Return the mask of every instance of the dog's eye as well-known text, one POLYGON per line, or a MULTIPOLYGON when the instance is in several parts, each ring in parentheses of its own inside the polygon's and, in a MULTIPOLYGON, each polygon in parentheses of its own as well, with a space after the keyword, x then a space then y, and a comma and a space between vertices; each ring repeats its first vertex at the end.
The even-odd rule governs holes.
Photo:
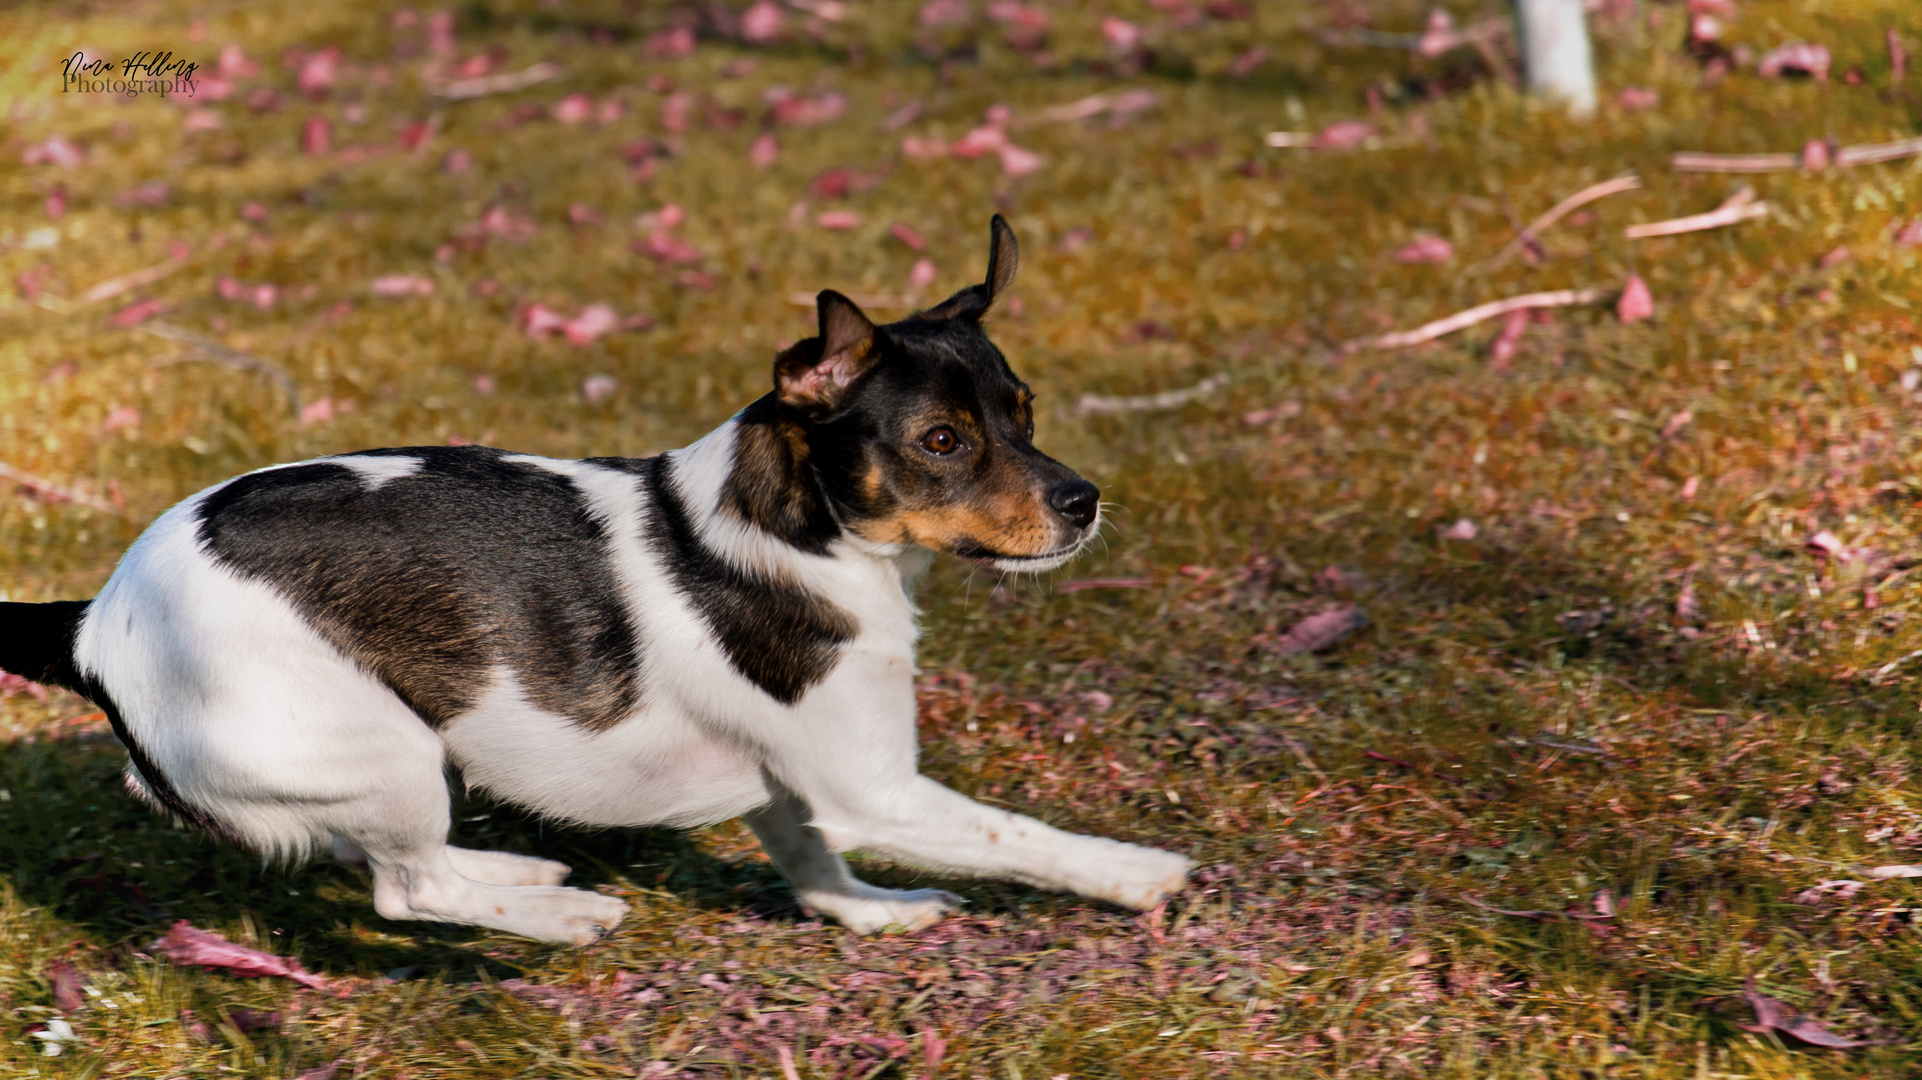
POLYGON ((960 441, 953 429, 945 425, 933 429, 923 436, 921 444, 927 451, 939 456, 945 456, 954 452, 960 447, 960 441))

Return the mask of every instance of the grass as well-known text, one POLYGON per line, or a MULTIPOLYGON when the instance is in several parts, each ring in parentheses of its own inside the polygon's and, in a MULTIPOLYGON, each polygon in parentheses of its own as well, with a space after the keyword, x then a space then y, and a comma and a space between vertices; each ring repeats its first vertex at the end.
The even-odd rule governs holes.
MULTIPOLYGON (((706 35, 690 57, 650 57, 646 41, 695 11, 645 4, 476 2, 459 10, 454 62, 495 49, 505 72, 553 60, 558 80, 465 102, 431 97, 422 29, 377 2, 268 6, 153 2, 19 5, 0 15, 7 128, 0 189, 0 461, 124 509, 111 514, 20 489, 0 504, 0 586, 16 601, 91 596, 147 521, 190 492, 252 467, 354 448, 471 439, 549 455, 642 454, 689 442, 766 388, 772 351, 811 327, 789 296, 826 287, 902 303, 917 257, 940 271, 928 301, 981 275, 988 214, 1006 212, 1024 242, 1024 274, 994 336, 1042 396, 1040 444, 1096 481, 1117 508, 1105 551, 1066 576, 1139 579, 1144 588, 1067 591, 938 565, 923 589, 924 769, 948 784, 1058 825, 1191 851, 1208 870, 1153 917, 991 882, 951 882, 967 912, 921 934, 858 939, 801 911, 738 822, 690 832, 570 832, 474 797, 457 814, 459 841, 558 857, 635 908, 619 933, 583 951, 375 917, 366 880, 338 864, 271 868, 157 818, 120 791, 122 752, 78 698, 6 698, 0 774, 0 1057, 9 1076, 281 1077, 339 1062, 339 1077, 958 1076, 1896 1077, 1912 1074, 1922 1027, 1914 882, 1865 880, 1861 867, 1922 861, 1915 769, 1922 445, 1912 427, 1917 251, 1889 239, 1922 205, 1914 162, 1752 178, 1773 216, 1718 232, 1628 242, 1623 226, 1711 209, 1740 181, 1669 170, 1671 150, 1766 151, 1916 135, 1917 76, 1893 88, 1883 31, 1915 21, 1895 0, 1749 0, 1729 35, 1758 49, 1806 38, 1835 51, 1833 80, 1700 79, 1674 6, 1596 17, 1604 85, 1655 88, 1659 105, 1578 124, 1519 98, 1468 52, 1429 61, 1322 42, 1359 8, 1281 2, 1184 28, 1147 5, 1119 4, 1155 47, 1141 71, 1107 51, 1095 9, 1055 5, 1043 63, 1007 45, 1000 26, 922 30, 913 6, 854 0, 851 18, 756 49, 706 35), (1531 325, 1512 364, 1490 365, 1491 324, 1409 352, 1343 352, 1340 343, 1523 291, 1620 284, 1638 272, 1654 291, 1656 317, 1624 326, 1602 305, 1531 325), (204 66, 230 41, 263 66, 223 103, 61 96, 53 56, 168 48, 204 66), (181 917, 353 981, 346 998, 167 965, 146 946, 181 917), (902 137, 960 137, 996 102, 1044 167, 1015 179, 986 159, 907 159, 902 137), (1542 262, 1483 263, 1558 198, 1631 168, 1647 182, 1548 233, 1542 262), (1873 1048, 1813 1051, 1742 1029, 1746 980, 1873 1048), (524 335, 515 313, 536 302, 571 314, 594 302, 655 323, 579 346, 524 335), (847 98, 840 118, 778 128, 779 159, 761 171, 747 157, 772 87, 847 98), (1381 143, 1340 153, 1266 149, 1261 135, 1363 116, 1373 88, 1381 143), (1320 654, 1279 656, 1274 641, 1302 616, 1358 604, 1371 625, 1320 654), (635 217, 676 203, 700 262, 673 266, 630 251, 635 217), (1043 107, 1137 85, 1160 99, 1126 124, 1042 122, 1043 107), (1078 396, 1157 394, 1225 373, 1227 388, 1173 410, 1081 415, 1078 396), (58 1058, 29 1035, 55 1017, 49 969, 65 960, 92 982, 58 1058), (291 375, 306 423, 275 379, 146 330, 159 323, 208 336, 291 375), (325 100, 302 98, 284 51, 339 46, 342 73, 325 100), (560 124, 542 110, 571 92, 626 105, 611 123, 560 124), (1391 254, 1421 229, 1453 242, 1454 263, 1409 267, 1391 254), (166 278, 87 306, 88 288, 176 256, 166 278), (52 134, 85 146, 80 168, 18 164, 52 134), (1516 918, 1484 909, 1588 912, 1604 890, 1620 909, 1612 921, 1516 918), (879 179, 842 201, 809 190, 836 166, 879 179), (432 296, 371 297, 382 274, 430 279, 432 296), (278 290, 271 306, 220 298, 220 277, 278 290), (620 150, 647 137, 667 145, 640 179, 620 150), (297 151, 310 116, 334 125, 328 154, 297 151), (149 298, 166 310, 130 328, 110 317, 149 298), (1225 71, 1256 44, 1270 59, 1244 79, 1225 71), (921 255, 888 236, 897 220, 927 236, 921 255), (917 100, 923 116, 888 134, 882 118, 917 100), (1850 550, 1845 562, 1806 544, 1825 529, 1850 550), (434 126, 418 151, 395 142, 417 120, 434 126), (495 206, 532 229, 481 230, 495 206), (862 217, 846 232, 815 224, 838 208, 862 217), (581 389, 594 375, 618 380, 596 404, 581 389)), ((1377 29, 1415 29, 1419 5, 1380 2, 1377 29)), ((896 885, 925 875, 866 860, 863 874, 896 885)))

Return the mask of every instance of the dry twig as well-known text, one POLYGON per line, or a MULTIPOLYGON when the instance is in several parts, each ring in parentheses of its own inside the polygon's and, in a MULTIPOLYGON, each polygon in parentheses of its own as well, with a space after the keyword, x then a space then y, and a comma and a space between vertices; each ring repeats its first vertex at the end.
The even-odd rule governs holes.
MULTIPOLYGON (((190 346, 205 354, 207 358, 230 368, 255 371, 266 375, 278 382, 286 395, 292 410, 297 414, 300 410, 300 396, 298 386, 292 376, 276 364, 248 353, 232 348, 183 328, 161 322, 148 322, 136 328, 141 332, 190 346)), ((190 355, 161 360, 153 366, 166 366, 195 359, 190 355)))
MULTIPOLYGON (((1805 166, 1802 153, 1722 154, 1695 152, 1679 152, 1672 155, 1671 164, 1675 170, 1685 172, 1758 173, 1796 170, 1805 166)), ((1836 167, 1846 167, 1890 161, 1922 154, 1922 138, 1912 138, 1887 143, 1859 144, 1840 148, 1831 157, 1830 164, 1836 167)))
POLYGON ((1717 228, 1768 215, 1772 211, 1769 203, 1757 200, 1752 188, 1743 188, 1713 211, 1669 220, 1630 226, 1624 230, 1624 236, 1633 239, 1659 237, 1717 228))
POLYGON ((561 73, 559 66, 549 62, 540 62, 520 72, 458 80, 447 84, 437 91, 437 96, 451 100, 465 100, 493 94, 511 92, 557 78, 561 73))
POLYGON ((1410 330, 1388 333, 1374 338, 1351 341, 1343 349, 1350 352, 1368 348, 1397 349, 1419 345, 1476 324, 1511 312, 1525 309, 1580 305, 1597 302, 1605 295, 1598 288, 1530 293, 1484 304, 1410 330))
POLYGON ((0 461, 0 477, 33 491, 51 500, 69 502, 100 512, 116 516, 125 516, 124 510, 112 503, 73 488, 65 487, 0 461))
POLYGON ((1084 393, 1075 406, 1076 414, 1113 414, 1171 409, 1180 407, 1198 398, 1211 394, 1228 383, 1228 375, 1215 374, 1190 387, 1167 391, 1157 394, 1132 397, 1113 397, 1084 393))
POLYGON ((1492 268, 1501 266, 1516 253, 1539 238, 1540 234, 1568 214, 1582 206, 1610 195, 1639 188, 1642 183, 1636 174, 1630 173, 1587 187, 1564 199, 1519 232, 1503 249, 1490 259, 1488 265, 1492 268))

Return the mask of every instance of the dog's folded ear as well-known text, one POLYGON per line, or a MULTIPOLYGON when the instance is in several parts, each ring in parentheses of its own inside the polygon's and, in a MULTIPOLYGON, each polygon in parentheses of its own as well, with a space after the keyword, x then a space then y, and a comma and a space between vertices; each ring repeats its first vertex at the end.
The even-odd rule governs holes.
POLYGON ((984 283, 963 289, 936 307, 924 313, 923 317, 934 319, 965 318, 979 320, 1014 281, 1019 266, 1019 249, 1013 230, 1000 214, 995 214, 991 222, 991 240, 987 275, 984 283))
POLYGON ((818 336, 799 342, 777 356, 774 369, 776 391, 781 401, 814 416, 835 409, 847 387, 872 366, 876 358, 874 325, 851 299, 833 290, 824 290, 817 295, 818 336))

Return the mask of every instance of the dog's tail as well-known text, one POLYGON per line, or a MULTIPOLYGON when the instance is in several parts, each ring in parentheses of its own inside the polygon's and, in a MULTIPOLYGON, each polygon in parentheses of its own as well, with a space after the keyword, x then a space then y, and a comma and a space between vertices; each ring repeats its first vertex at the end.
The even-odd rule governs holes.
POLYGON ((78 631, 90 601, 56 601, 48 603, 0 602, 0 670, 32 681, 86 693, 87 688, 75 658, 78 631))

